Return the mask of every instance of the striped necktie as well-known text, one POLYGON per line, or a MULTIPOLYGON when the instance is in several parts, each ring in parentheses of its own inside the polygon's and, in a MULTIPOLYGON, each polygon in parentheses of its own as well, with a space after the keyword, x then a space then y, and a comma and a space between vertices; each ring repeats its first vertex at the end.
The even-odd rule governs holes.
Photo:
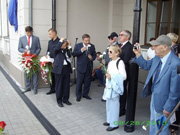
POLYGON ((162 64, 161 59, 156 69, 153 81, 151 89, 153 93, 154 90, 154 86, 159 76, 161 70, 162 64))

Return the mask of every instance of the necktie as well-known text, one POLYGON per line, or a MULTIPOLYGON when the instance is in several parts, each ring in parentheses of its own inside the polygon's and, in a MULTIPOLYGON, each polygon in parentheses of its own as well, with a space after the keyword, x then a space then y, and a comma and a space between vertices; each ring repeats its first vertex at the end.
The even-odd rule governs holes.
POLYGON ((154 90, 154 86, 159 76, 161 70, 162 64, 161 59, 158 66, 157 66, 154 78, 151 90, 152 90, 153 93, 154 90))
POLYGON ((30 47, 30 37, 28 37, 28 44, 30 47))

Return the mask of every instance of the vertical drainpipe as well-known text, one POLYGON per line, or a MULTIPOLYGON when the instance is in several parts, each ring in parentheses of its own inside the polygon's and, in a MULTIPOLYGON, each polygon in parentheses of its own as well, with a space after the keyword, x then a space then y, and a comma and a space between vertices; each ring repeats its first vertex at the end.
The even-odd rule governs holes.
POLYGON ((32 26, 32 0, 29 0, 29 26, 33 27, 32 26))
POLYGON ((56 0, 52 0, 52 28, 56 29, 56 0))

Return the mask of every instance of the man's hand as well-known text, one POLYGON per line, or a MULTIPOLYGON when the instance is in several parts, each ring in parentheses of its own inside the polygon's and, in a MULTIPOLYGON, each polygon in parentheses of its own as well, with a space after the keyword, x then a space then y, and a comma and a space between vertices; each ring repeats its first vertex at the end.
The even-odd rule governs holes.
POLYGON ((165 110, 163 110, 163 114, 167 117, 171 114, 165 110))
POLYGON ((111 78, 111 75, 110 74, 106 74, 106 79, 107 77, 110 81, 111 78))
POLYGON ((92 61, 93 58, 92 57, 89 53, 88 55, 88 58, 92 61))
POLYGON ((87 50, 87 48, 86 47, 82 47, 81 50, 83 52, 87 50))
POLYGON ((138 50, 133 48, 133 52, 134 52, 137 58, 141 56, 141 48, 139 43, 137 43, 133 46, 138 46, 138 50))

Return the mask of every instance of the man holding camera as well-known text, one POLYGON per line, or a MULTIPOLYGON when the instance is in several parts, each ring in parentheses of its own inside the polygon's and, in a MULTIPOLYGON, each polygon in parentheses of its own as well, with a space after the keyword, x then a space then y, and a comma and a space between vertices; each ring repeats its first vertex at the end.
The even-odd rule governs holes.
POLYGON ((58 44, 57 45, 53 45, 54 53, 55 54, 53 66, 52 72, 55 74, 55 84, 56 94, 57 102, 59 107, 63 107, 64 106, 63 103, 68 104, 66 105, 71 105, 70 101, 69 103, 70 87, 70 73, 72 73, 71 62, 70 60, 72 49, 70 41, 66 40, 68 39, 61 38, 58 44))
MULTIPOLYGON (((150 124, 150 135, 155 135, 158 131, 159 129, 157 125, 159 125, 158 119, 159 120, 165 120, 170 114, 173 110, 174 108, 180 100, 179 83, 180 85, 180 77, 177 73, 177 66, 180 65, 180 61, 178 57, 170 50, 171 43, 171 39, 167 36, 165 35, 161 35, 155 40, 150 42, 150 44, 154 47, 156 56, 152 59, 148 61, 147 61, 142 57, 141 52, 141 48, 139 44, 134 45, 139 47, 138 48, 133 50, 136 56, 134 60, 141 68, 145 70, 149 70, 149 73, 144 86, 143 91, 143 97, 146 97, 152 94, 151 99, 151 119, 150 117, 151 122, 155 122, 158 124, 150 124)), ((161 132, 162 135, 168 135, 169 133, 169 123, 167 123, 167 124, 163 129, 161 132)))
POLYGON ((132 57, 133 53, 133 47, 131 43, 129 41, 131 38, 131 32, 127 30, 122 30, 124 31, 121 31, 119 35, 120 39, 121 45, 120 45, 122 52, 120 55, 120 57, 124 62, 127 75, 127 79, 125 80, 123 84, 124 86, 124 91, 123 95, 120 95, 120 112, 119 116, 123 116, 125 114, 126 110, 126 106, 127 90, 127 85, 129 81, 129 62, 132 57))
POLYGON ((83 98, 87 98, 85 99, 91 100, 91 97, 88 96, 90 88, 91 81, 91 77, 93 66, 93 61, 95 60, 96 56, 95 46, 94 45, 90 43, 90 36, 88 34, 84 34, 82 37, 82 43, 76 44, 73 52, 73 56, 76 57, 77 57, 77 76, 76 93, 77 98, 76 100, 78 103, 81 99, 82 93, 82 86, 83 82, 84 84, 83 98))

